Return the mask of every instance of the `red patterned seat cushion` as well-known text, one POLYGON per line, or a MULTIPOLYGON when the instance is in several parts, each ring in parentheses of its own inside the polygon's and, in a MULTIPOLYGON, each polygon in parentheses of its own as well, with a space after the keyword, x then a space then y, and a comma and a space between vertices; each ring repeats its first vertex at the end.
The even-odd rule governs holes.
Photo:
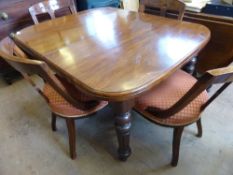
POLYGON ((162 109, 166 109, 170 107, 178 101, 197 81, 194 77, 181 70, 179 70, 176 72, 167 79, 150 91, 137 99, 135 109, 151 120, 163 125, 174 126, 183 125, 191 123, 195 121, 199 118, 201 106, 208 100, 208 95, 206 91, 204 91, 184 108, 181 111, 170 117, 165 119, 162 119, 152 115, 144 110, 149 106, 153 106, 162 109))
MULTIPOLYGON (((46 97, 47 97, 49 101, 49 105, 52 111, 57 114, 61 116, 68 117, 66 116, 73 117, 80 117, 88 115, 94 113, 103 108, 109 103, 105 101, 102 101, 96 106, 87 110, 85 110, 79 109, 75 107, 67 101, 58 93, 48 84, 46 83, 44 86, 43 92, 46 97)), ((77 91, 79 97, 82 98, 83 93, 82 95, 81 93, 77 91)))
POLYGON ((95 99, 94 98, 87 95, 78 90, 73 84, 67 81, 68 80, 62 77, 57 74, 54 75, 60 80, 60 81, 69 93, 72 96, 76 99, 78 99, 83 102, 93 101, 97 100, 95 99))

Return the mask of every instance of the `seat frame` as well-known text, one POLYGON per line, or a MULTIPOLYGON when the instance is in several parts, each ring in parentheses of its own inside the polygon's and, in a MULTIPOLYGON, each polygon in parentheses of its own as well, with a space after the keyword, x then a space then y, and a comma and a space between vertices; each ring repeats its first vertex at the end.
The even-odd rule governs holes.
POLYGON ((165 119, 170 117, 179 112, 183 109, 192 101, 197 97, 211 85, 214 84, 223 84, 208 100, 200 109, 200 113, 209 105, 232 83, 233 79, 233 66, 228 66, 228 67, 213 69, 206 72, 193 86, 189 91, 185 93, 183 97, 177 101, 174 105, 167 109, 160 109, 155 107, 149 106, 143 111, 136 107, 133 109, 137 112, 150 121, 156 124, 167 127, 173 128, 173 137, 172 152, 172 156, 171 165, 173 166, 177 166, 179 157, 180 144, 182 135, 184 128, 185 127, 192 124, 196 122, 197 128, 198 130, 197 137, 201 137, 202 135, 202 125, 200 116, 196 120, 184 125, 176 126, 167 125, 156 122, 152 119, 154 115, 158 118, 165 119))

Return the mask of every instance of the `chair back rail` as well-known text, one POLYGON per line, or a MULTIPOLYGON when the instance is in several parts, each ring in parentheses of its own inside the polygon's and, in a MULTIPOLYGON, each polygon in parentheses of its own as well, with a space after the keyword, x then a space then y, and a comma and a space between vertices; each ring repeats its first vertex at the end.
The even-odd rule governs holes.
POLYGON ((193 100, 202 92, 208 87, 213 84, 224 83, 219 89, 219 90, 215 92, 207 102, 202 106, 201 111, 202 111, 215 99, 230 85, 233 80, 233 66, 227 66, 229 67, 219 68, 207 71, 194 85, 187 93, 172 106, 168 109, 162 110, 158 108, 152 107, 149 106, 146 110, 152 114, 162 118, 168 118, 172 116, 180 111, 185 107, 193 100))
POLYGON ((74 0, 48 0, 46 1, 40 2, 31 6, 29 9, 29 12, 32 18, 34 23, 37 24, 39 23, 37 16, 38 15, 47 13, 50 17, 52 19, 56 18, 55 17, 55 13, 56 11, 64 8, 68 8, 71 14, 75 14, 77 11, 76 6, 74 0))
POLYGON ((7 50, 10 49, 10 50, 14 49, 9 47, 14 45, 11 43, 9 38, 4 38, 0 43, 0 57, 10 64, 10 65, 22 74, 33 86, 34 82, 30 79, 29 75, 35 74, 40 76, 44 81, 50 85, 64 98, 70 103, 76 107, 80 109, 87 109, 87 108, 89 104, 86 104, 82 102, 77 99, 75 99, 71 96, 70 95, 66 89, 62 84, 56 77, 46 63, 42 61, 29 59, 16 56, 13 55, 11 51, 7 50))
POLYGON ((202 110, 203 110, 210 104, 224 91, 232 82, 228 82, 224 84, 209 98, 209 100, 202 106, 202 110))
POLYGON ((174 12, 178 12, 178 20, 182 20, 184 15, 185 9, 185 5, 182 1, 178 0, 142 0, 140 1, 139 10, 140 12, 144 12, 146 11, 146 7, 155 8, 155 10, 159 11, 159 14, 162 16, 166 16, 167 12, 171 11, 174 12))

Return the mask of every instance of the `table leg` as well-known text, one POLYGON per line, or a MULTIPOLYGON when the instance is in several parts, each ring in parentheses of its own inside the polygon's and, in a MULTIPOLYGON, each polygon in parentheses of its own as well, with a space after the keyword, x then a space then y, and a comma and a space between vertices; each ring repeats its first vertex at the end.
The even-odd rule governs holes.
POLYGON ((183 68, 184 71, 192 75, 194 75, 195 71, 196 71, 195 68, 197 62, 197 58, 195 57, 191 59, 192 60, 188 62, 183 68))
POLYGON ((131 114, 130 112, 132 108, 134 103, 132 101, 129 101, 125 102, 121 102, 113 103, 113 107, 115 116, 115 125, 118 141, 119 146, 118 151, 118 155, 120 160, 125 161, 127 160, 131 153, 130 142, 130 137, 131 119, 131 114))

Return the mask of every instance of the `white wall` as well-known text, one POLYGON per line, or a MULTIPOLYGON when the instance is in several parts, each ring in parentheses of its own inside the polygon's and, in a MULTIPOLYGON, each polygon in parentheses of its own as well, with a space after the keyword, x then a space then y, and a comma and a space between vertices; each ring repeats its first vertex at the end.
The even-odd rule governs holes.
POLYGON ((130 10, 133 11, 138 11, 139 5, 139 0, 121 0, 123 1, 124 9, 130 10))

